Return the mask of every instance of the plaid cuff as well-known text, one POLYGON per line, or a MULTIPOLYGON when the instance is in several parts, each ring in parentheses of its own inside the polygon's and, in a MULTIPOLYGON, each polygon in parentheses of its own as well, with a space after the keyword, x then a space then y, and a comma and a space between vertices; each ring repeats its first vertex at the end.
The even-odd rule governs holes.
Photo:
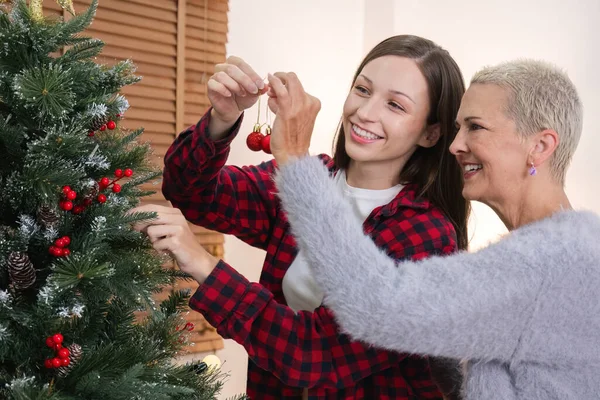
MULTIPOLYGON (((242 114, 231 128, 228 134, 223 138, 215 141, 211 139, 208 130, 211 116, 212 106, 204 115, 197 124, 193 132, 195 145, 201 147, 203 156, 204 157, 209 159, 213 157, 217 154, 221 154, 228 151, 231 143, 235 138, 239 132, 243 120, 244 114, 242 114)), ((198 151, 193 153, 198 154, 198 151)))

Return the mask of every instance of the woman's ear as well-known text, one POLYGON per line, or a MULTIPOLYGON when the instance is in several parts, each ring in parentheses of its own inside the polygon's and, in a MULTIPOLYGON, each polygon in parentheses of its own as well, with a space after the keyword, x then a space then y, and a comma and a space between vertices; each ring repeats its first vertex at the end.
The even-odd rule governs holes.
POLYGON ((441 135, 441 128, 439 122, 428 126, 422 136, 418 144, 420 146, 425 148, 429 148, 435 146, 439 140, 441 135))

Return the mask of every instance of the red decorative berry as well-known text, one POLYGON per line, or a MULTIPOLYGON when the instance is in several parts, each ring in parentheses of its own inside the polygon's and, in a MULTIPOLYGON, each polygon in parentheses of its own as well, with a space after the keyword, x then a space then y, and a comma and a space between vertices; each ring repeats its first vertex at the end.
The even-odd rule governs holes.
POLYGON ((95 132, 91 130, 90 130, 88 134, 89 137, 93 137, 95 134, 95 132))
POLYGON ((75 200, 77 197, 77 193, 75 191, 71 191, 66 194, 67 199, 71 200, 75 200))
POLYGON ((50 369, 54 368, 53 367, 53 364, 52 359, 46 359, 44 362, 44 364, 45 368, 50 369))
POLYGON ((53 347, 56 352, 60 351, 63 347, 62 344, 55 344, 54 347, 53 347))
POLYGON ((125 169, 124 174, 125 177, 131 177, 133 174, 133 170, 131 169, 125 169))
POLYGON ((97 199, 100 203, 104 203, 108 200, 107 199, 106 195, 102 194, 99 194, 97 198, 97 199))
POLYGON ((113 186, 112 191, 115 193, 119 193, 121 190, 122 189, 120 185, 115 183, 113 186))
POLYGON ((101 131, 105 131, 107 127, 107 126, 108 125, 104 124, 98 129, 101 131))
POLYGON ((246 142, 249 149, 253 151, 260 151, 261 149, 261 143, 264 136, 262 133, 258 132, 253 132, 248 135, 246 142))
POLYGON ((61 239, 65 242, 65 246, 69 246, 71 242, 71 240, 69 236, 63 236, 61 239))
POLYGON ((49 248, 51 254, 56 257, 61 257, 63 253, 61 248, 53 246, 51 246, 50 249, 49 248))
POLYGON ((63 186, 62 189, 63 193, 66 195, 73 190, 69 187, 71 186, 63 186))
POLYGON ((62 343, 64 339, 63 335, 59 333, 56 334, 52 336, 52 340, 57 344, 62 344, 62 343))
POLYGON ((72 210, 73 208, 73 203, 70 201, 64 201, 63 203, 62 201, 60 205, 63 210, 68 211, 72 210))
POLYGON ((114 130, 116 128, 116 124, 115 122, 111 120, 112 121, 108 121, 106 125, 109 130, 114 130))
POLYGON ((91 198, 85 198, 83 202, 84 206, 90 206, 93 202, 91 198))
POLYGON ((78 205, 73 208, 73 213, 76 214, 80 214, 85 210, 83 206, 79 205, 78 205))
POLYGON ((104 177, 100 180, 99 185, 103 187, 107 187, 108 186, 110 182, 109 178, 105 177, 104 177))
POLYGON ((64 256, 65 257, 70 255, 71 253, 71 252, 68 248, 64 248, 63 250, 62 248, 62 256, 64 256))
POLYGON ((59 358, 53 358, 52 360, 52 364, 54 368, 60 368, 58 367, 62 366, 62 360, 59 358))
POLYGON ((189 322, 187 324, 186 322, 185 328, 186 330, 191 331, 195 328, 194 324, 189 322))
POLYGON ((59 358, 65 359, 63 358, 68 358, 70 354, 69 350, 67 348, 63 348, 59 350, 57 354, 59 358))
POLYGON ((70 363, 70 359, 68 358, 62 358, 61 361, 63 367, 65 367, 69 365, 70 363))
POLYGON ((114 173, 115 177, 119 178, 123 177, 123 170, 121 169, 116 169, 114 173))
POLYGON ((46 345, 51 348, 55 345, 54 341, 53 341, 52 337, 47 337, 45 343, 46 341, 46 345))
POLYGON ((272 135, 267 135, 263 137, 261 141, 261 148, 265 153, 270 154, 271 154, 270 142, 271 136, 272 135))
POLYGON ((60 238, 55 241, 55 246, 61 248, 62 248, 66 246, 65 240, 64 242, 63 238, 60 238))
POLYGON ((120 113, 116 114, 117 119, 118 118, 121 118, 123 116, 121 115, 123 114, 120 113))

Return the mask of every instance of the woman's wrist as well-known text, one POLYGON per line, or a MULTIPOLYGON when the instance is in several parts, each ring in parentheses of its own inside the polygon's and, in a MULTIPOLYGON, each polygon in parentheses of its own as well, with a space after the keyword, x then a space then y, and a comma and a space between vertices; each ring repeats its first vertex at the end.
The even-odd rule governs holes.
POLYGON ((243 114, 240 111, 237 115, 227 116, 222 116, 213 108, 211 111, 209 124, 208 127, 208 132, 210 137, 213 141, 217 141, 222 139, 226 137, 239 118, 243 114))

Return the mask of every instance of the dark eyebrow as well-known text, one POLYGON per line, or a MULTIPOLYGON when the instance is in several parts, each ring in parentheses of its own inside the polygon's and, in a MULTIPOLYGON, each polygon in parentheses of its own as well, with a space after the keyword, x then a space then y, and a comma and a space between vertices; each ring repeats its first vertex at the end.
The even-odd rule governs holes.
MULTIPOLYGON (((411 101, 412 102, 416 104, 414 100, 409 96, 407 94, 400 91, 390 89, 389 92, 391 93, 405 97, 411 101)), ((371 84, 373 83, 369 78, 362 74, 360 74, 359 77, 361 77, 371 84)))

